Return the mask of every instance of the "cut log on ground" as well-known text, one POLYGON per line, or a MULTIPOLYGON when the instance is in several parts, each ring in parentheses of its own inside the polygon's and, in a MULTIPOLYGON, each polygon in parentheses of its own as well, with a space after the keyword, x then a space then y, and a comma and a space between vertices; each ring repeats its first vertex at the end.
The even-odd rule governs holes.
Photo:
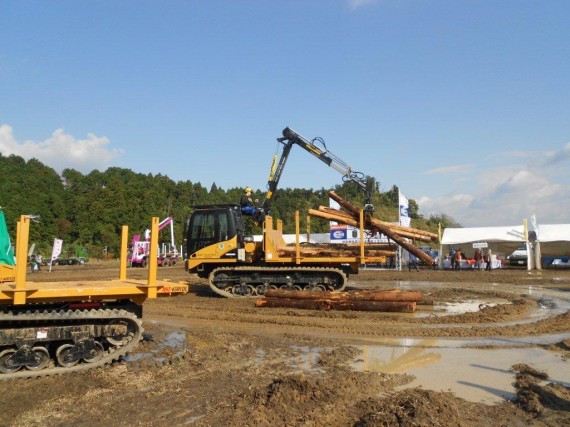
POLYGON ((268 289, 262 299, 256 300, 255 307, 278 307, 320 310, 344 310, 367 311, 400 312, 410 313, 415 311, 417 302, 422 300, 422 294, 417 291, 388 290, 376 291, 318 292, 275 289, 268 289))
POLYGON ((416 302, 368 301, 357 301, 322 299, 317 300, 305 299, 283 298, 271 298, 265 297, 255 302, 256 307, 274 307, 308 309, 317 310, 343 310, 366 311, 399 312, 411 313, 415 311, 416 306, 416 302))
POLYGON ((269 289, 265 292, 264 297, 269 298, 311 299, 337 300, 354 301, 391 301, 418 302, 422 300, 422 296, 421 292, 417 291, 387 290, 375 291, 356 291, 336 292, 322 291, 324 292, 301 291, 297 291, 277 289, 269 289))

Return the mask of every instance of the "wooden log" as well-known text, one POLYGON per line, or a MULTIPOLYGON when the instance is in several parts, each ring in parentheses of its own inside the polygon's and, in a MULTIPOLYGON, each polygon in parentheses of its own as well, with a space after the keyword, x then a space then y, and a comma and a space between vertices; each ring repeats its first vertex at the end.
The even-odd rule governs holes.
MULTIPOLYGON (((417 240, 421 240, 427 242, 437 240, 438 237, 437 234, 424 230, 419 229, 411 227, 407 227, 380 220, 376 218, 374 219, 379 222, 379 223, 388 227, 392 230, 402 235, 405 233, 411 233, 418 236, 422 236, 421 239, 417 237, 417 240)), ((319 211, 332 215, 331 218, 337 217, 338 218, 355 219, 353 220, 359 221, 359 214, 357 215, 346 212, 341 211, 336 209, 324 206, 319 206, 319 211)), ((335 219, 330 219, 333 221, 335 219)))
MULTIPOLYGON (((300 248, 300 252, 301 256, 322 257, 352 257, 359 256, 359 248, 353 247, 344 247, 335 248, 336 244, 331 244, 327 246, 312 246, 302 245, 300 248)), ((365 248, 365 257, 378 257, 395 256, 395 250, 376 250, 365 248)), ((296 256, 296 247, 292 246, 281 246, 277 248, 277 252, 280 257, 287 257, 296 256)))
POLYGON ((297 299, 289 298, 271 298, 265 297, 255 302, 255 307, 272 307, 293 308, 319 310, 343 310, 366 311, 397 312, 403 312, 410 313, 415 311, 416 306, 416 302, 368 301, 357 301, 325 300, 297 299))
MULTIPOLYGON (((384 234, 408 251, 424 261, 428 265, 432 265, 435 261, 430 256, 414 245, 410 243, 406 242, 402 236, 394 232, 390 229, 386 227, 372 223, 368 228, 374 231, 376 230, 384 234)), ((309 211, 309 215, 318 216, 319 218, 321 212, 311 209, 309 211)), ((353 224, 357 224, 356 222, 353 224)))
MULTIPOLYGON (((329 196, 338 203, 350 213, 356 219, 358 219, 360 214, 360 208, 353 205, 349 202, 343 199, 337 194, 333 191, 329 192, 329 196)), ((409 227, 405 227, 398 225, 396 225, 374 218, 375 222, 380 225, 384 225, 388 227, 398 229, 402 229, 411 228, 417 234, 422 234, 428 236, 433 240, 438 240, 438 235, 434 233, 425 230, 421 230, 409 227)), ((372 217, 370 214, 369 216, 371 219, 372 217)))
POLYGON ((332 292, 327 291, 319 292, 290 290, 274 289, 268 289, 263 296, 270 298, 277 298, 329 300, 364 301, 391 301, 418 302, 422 300, 422 296, 421 292, 417 291, 387 290, 332 292))
POLYGON ((331 198, 337 202, 340 206, 344 208, 350 213, 359 215, 360 211, 360 209, 355 207, 355 206, 338 195, 333 191, 330 191, 329 194, 330 198, 331 198))
MULTIPOLYGON (((360 227, 359 221, 348 214, 342 215, 335 215, 330 212, 324 212, 320 210, 309 209, 308 213, 309 215, 330 221, 334 221, 357 227, 360 227)), ((431 238, 424 235, 414 233, 416 229, 411 228, 402 232, 398 229, 397 233, 403 237, 426 242, 431 242, 431 238)), ((367 225, 366 228, 372 228, 372 225, 367 225)))
MULTIPOLYGON (((403 237, 391 230, 390 228, 383 225, 378 221, 373 218, 370 218, 370 231, 378 231, 384 234, 408 251, 408 252, 413 254, 430 266, 436 261, 423 251, 412 244, 405 241, 403 237)), ((359 216, 360 209, 354 206, 349 202, 341 198, 332 191, 328 194, 343 207, 353 214, 358 214, 359 216)))

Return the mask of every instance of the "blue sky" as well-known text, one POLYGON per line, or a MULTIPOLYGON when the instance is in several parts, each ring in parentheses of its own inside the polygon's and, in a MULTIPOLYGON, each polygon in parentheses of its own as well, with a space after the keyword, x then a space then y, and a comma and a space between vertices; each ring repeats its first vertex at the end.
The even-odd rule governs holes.
MULTIPOLYGON (((418 201, 421 214, 446 213, 465 226, 513 225, 535 213, 539 223, 569 223, 570 219, 570 7, 569 1, 493 0, 331 0, 45 1, 1 0, 0 5, 0 153, 36 158, 60 172, 67 167, 86 173, 117 165, 137 172, 167 175, 174 180, 199 182, 208 188, 214 183, 224 189, 247 186, 264 190, 281 131, 288 125, 309 139, 322 136, 328 149, 358 171, 375 177, 386 191, 396 184, 407 197, 418 201)), ((280 183, 281 188, 329 188, 342 182, 340 174, 294 146, 280 183)))

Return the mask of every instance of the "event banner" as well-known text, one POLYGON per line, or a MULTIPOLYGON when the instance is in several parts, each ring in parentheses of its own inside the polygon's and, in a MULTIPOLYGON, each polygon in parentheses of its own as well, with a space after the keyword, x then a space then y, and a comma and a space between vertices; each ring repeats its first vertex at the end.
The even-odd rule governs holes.
POLYGON ((55 238, 54 241, 51 258, 51 262, 52 261, 56 260, 61 253, 63 240, 55 238))
MULTIPOLYGON (((360 243, 360 228, 338 223, 330 220, 330 243, 360 243)), ((364 230, 364 234, 365 242, 369 244, 376 243, 384 243, 388 242, 388 238, 384 235, 380 233, 373 234, 368 230, 364 230)), ((333 199, 329 199, 329 207, 336 209, 340 209, 340 205, 333 199)))

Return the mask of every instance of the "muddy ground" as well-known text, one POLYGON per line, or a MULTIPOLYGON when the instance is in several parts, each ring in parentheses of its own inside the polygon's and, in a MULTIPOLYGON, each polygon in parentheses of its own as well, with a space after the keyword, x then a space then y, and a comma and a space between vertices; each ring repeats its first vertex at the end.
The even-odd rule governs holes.
MULTIPOLYGON (((425 307, 427 315, 349 311, 319 311, 283 308, 255 308, 253 299, 224 299, 211 292, 205 281, 188 275, 181 266, 158 269, 159 278, 190 283, 190 292, 184 296, 148 301, 144 306, 145 339, 127 358, 110 366, 82 373, 33 379, 0 382, 0 426, 58 426, 62 425, 151 426, 189 425, 202 426, 475 426, 553 426, 570 425, 570 387, 547 380, 555 373, 541 371, 526 363, 513 365, 510 370, 517 394, 515 399, 492 405, 466 401, 450 392, 404 387, 414 379, 405 372, 394 374, 357 370, 352 366, 363 357, 359 344, 381 341, 387 337, 525 337, 556 333, 570 336, 570 311, 560 312, 528 322, 540 302, 529 289, 552 289, 570 293, 570 271, 547 271, 530 273, 525 270, 465 271, 446 271, 394 272, 370 270, 351 276, 349 289, 387 289, 402 288, 422 291, 425 299, 440 304, 477 299, 499 299, 510 303, 479 307, 476 312, 436 316, 425 307), (309 354, 307 349, 320 349, 309 354)), ((82 266, 56 266, 50 274, 44 270, 28 276, 28 280, 44 281, 117 278, 117 264, 91 262, 82 266)), ((557 342, 532 344, 545 348, 570 364, 570 340, 565 338, 557 342)), ((148 272, 141 269, 129 269, 128 277, 145 278, 148 272)))

